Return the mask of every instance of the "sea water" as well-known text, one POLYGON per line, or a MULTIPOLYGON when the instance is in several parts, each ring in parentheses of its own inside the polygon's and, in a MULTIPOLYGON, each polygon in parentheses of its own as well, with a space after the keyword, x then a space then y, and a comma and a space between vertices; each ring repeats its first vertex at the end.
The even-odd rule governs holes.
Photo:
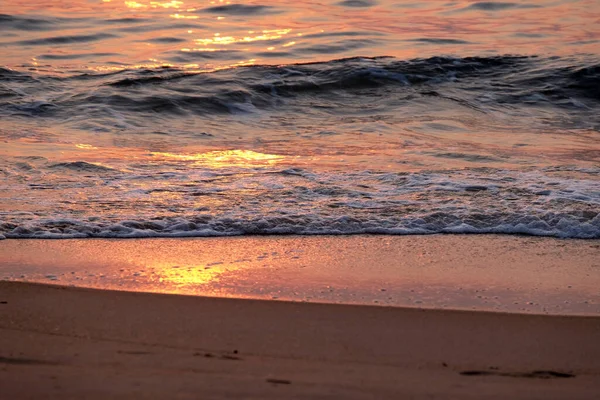
POLYGON ((355 234, 504 233, 576 238, 600 238, 600 3, 596 0, 537 0, 507 2, 352 0, 342 1, 234 0, 230 1, 2 0, 0 15, 0 238, 50 238, 211 236, 258 234, 355 234))

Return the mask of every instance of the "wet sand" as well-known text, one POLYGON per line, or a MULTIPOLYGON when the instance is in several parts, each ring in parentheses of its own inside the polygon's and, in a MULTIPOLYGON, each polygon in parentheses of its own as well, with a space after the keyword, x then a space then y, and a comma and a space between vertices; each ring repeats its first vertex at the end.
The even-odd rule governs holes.
POLYGON ((28 240, 0 240, 0 279, 103 289, 196 295, 200 296, 286 300, 312 302, 547 314, 600 316, 600 246, 597 241, 499 235, 441 235, 419 236, 358 235, 353 236, 259 236, 207 238, 28 240))
POLYGON ((526 315, 480 312, 411 309, 391 307, 299 303, 108 291, 0 281, 0 387, 5 398, 61 398, 117 399, 142 398, 202 398, 311 399, 332 398, 355 399, 417 398, 471 399, 594 399, 600 391, 600 317, 526 315))

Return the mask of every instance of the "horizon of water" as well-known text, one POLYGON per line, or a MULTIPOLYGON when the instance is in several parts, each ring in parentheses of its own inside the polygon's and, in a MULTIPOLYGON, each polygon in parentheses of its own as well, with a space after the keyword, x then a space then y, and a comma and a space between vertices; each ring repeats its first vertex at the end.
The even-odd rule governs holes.
POLYGON ((578 238, 600 238, 600 5, 594 0, 559 1, 553 0, 500 2, 448 1, 408 2, 358 0, 297 2, 285 1, 42 1, 4 0, 0 19, 0 238, 27 238, 213 236, 256 234, 356 234, 503 233, 578 238))

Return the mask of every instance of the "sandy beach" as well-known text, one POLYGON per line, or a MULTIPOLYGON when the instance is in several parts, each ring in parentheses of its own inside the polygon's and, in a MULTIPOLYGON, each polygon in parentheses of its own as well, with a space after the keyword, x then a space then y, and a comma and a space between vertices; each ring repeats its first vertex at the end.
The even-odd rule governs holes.
POLYGON ((184 398, 220 399, 225 398, 329 398, 362 399, 405 398, 594 399, 600 391, 600 318, 517 315, 494 313, 408 309, 387 307, 311 304, 104 291, 8 282, 0 282, 0 384, 4 398, 184 398))
MULTIPOLYGON (((304 249, 307 257, 273 259, 266 267, 263 260, 248 260, 246 267, 223 271, 222 277, 238 274, 238 280, 213 281, 210 288, 231 286, 254 277, 254 286, 269 288, 279 278, 278 287, 302 288, 339 280, 351 291, 361 286, 379 288, 385 280, 390 288, 409 292, 418 280, 425 285, 444 279, 447 286, 434 289, 452 305, 452 286, 479 287, 504 285, 522 295, 529 290, 539 295, 557 290, 553 285, 566 283, 592 302, 585 315, 536 315, 531 308, 520 313, 490 312, 477 303, 477 311, 392 306, 348 304, 345 297, 329 298, 334 303, 260 300, 264 295, 232 291, 219 293, 226 298, 184 295, 107 290, 63 286, 75 283, 60 278, 48 285, 32 282, 0 281, 0 386, 5 399, 135 398, 370 399, 406 398, 477 399, 595 399, 600 391, 600 318, 595 313, 597 294, 593 289, 597 279, 596 242, 502 236, 433 236, 425 237, 359 237, 200 239, 195 240, 81 241, 89 246, 73 246, 77 241, 0 241, 3 272, 27 266, 43 270, 62 261, 71 269, 84 263, 131 272, 123 262, 127 258, 134 267, 137 259, 165 260, 178 251, 179 255, 202 265, 216 263, 211 257, 248 255, 287 251, 290 247, 304 249), (318 269, 300 268, 330 253, 330 257, 318 269), (278 275, 265 275, 265 270, 279 270, 278 275)), ((124 286, 128 290, 157 290, 161 282, 141 278, 124 286)), ((188 286, 167 285, 177 293, 191 293, 188 286)), ((557 291, 557 297, 568 295, 569 291, 557 291)))
POLYGON ((600 400, 600 0, 472 1, 337 0, 333 1, 68 0, 52 1, 0 0, 0 319, 0 400, 43 399, 278 399, 394 399, 600 400))

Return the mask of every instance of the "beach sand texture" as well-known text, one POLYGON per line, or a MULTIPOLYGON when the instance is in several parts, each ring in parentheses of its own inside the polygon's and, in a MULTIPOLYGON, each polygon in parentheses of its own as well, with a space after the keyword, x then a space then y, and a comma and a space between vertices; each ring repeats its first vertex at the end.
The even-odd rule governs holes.
MULTIPOLYGON (((219 399, 223 398, 282 399, 391 399, 400 398, 481 399, 597 399, 600 392, 600 318, 596 316, 557 316, 508 313, 254 300, 90 289, 4 281, 0 282, 0 384, 3 398, 98 398, 144 398, 219 399)), ((538 239, 536 246, 548 261, 557 257, 551 249, 560 244, 564 265, 571 259, 575 282, 595 279, 593 251, 593 242, 538 239)), ((411 238, 431 245, 427 248, 435 255, 453 244, 451 236, 411 238)), ((455 240, 480 242, 474 253, 486 248, 486 240, 514 244, 522 238, 461 237, 455 240)), ((320 238, 322 246, 329 249, 339 239, 338 247, 349 238, 320 238)), ((368 248, 355 247, 355 263, 368 259, 368 248)), ((116 255, 118 246, 131 246, 134 241, 113 241, 116 255)), ((488 252, 489 263, 499 262, 496 252, 488 252)), ((230 239, 214 239, 212 248, 223 242, 236 243, 230 239)), ((439 273, 443 275, 448 265, 438 261, 439 273)), ((270 246, 286 247, 276 237, 270 246)), ((371 241, 395 240, 388 237, 371 237, 371 241)), ((473 280, 483 282, 483 272, 473 280)), ((237 247, 249 244, 240 239, 237 247)), ((248 238, 260 243, 262 238, 248 238)), ((62 247, 69 241, 58 241, 62 247)), ((38 258, 49 257, 42 252, 38 258)))
POLYGON ((600 391, 600 318, 562 317, 341 305, 310 304, 103 291, 6 282, 0 284, 2 298, 0 326, 0 384, 4 398, 194 398, 312 399, 329 398, 359 399, 426 398, 476 399, 482 398, 551 399, 595 399, 600 391))

